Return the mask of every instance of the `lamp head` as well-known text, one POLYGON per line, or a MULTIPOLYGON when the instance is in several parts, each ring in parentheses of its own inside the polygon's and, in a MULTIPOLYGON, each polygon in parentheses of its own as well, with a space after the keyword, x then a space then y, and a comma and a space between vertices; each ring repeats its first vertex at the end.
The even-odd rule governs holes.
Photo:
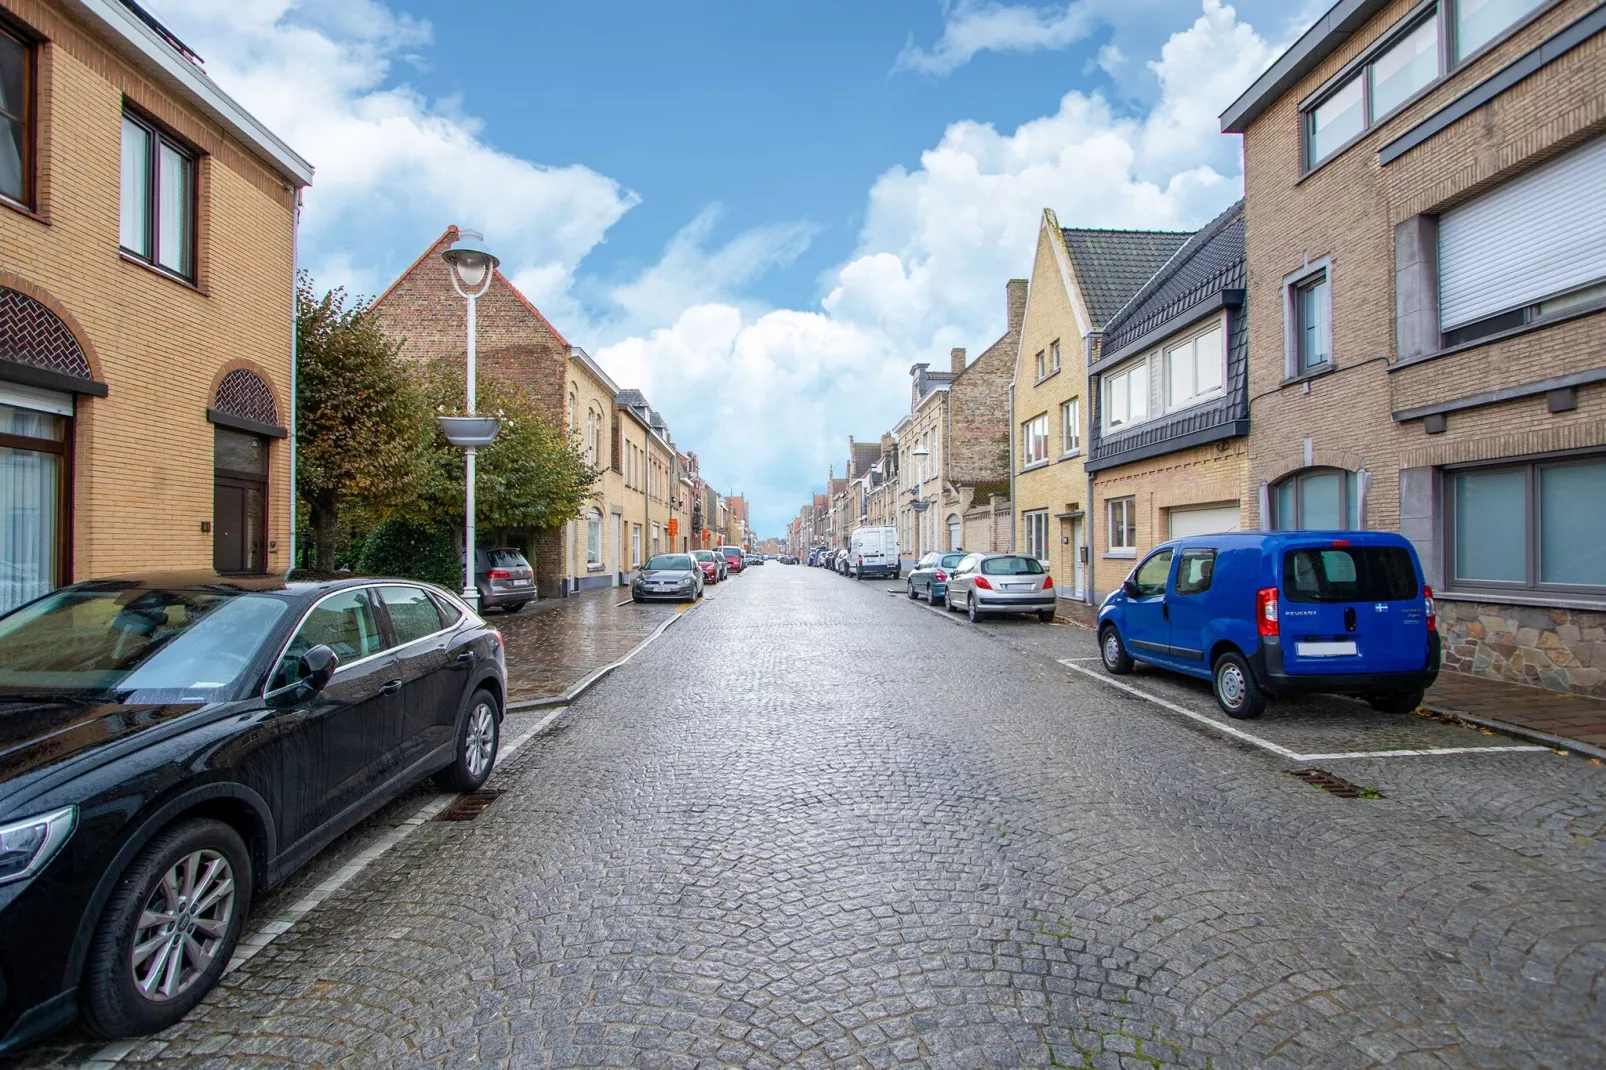
POLYGON ((454 289, 465 298, 482 296, 488 288, 491 277, 500 260, 485 248, 483 235, 476 231, 460 230, 458 239, 441 254, 450 267, 454 289))

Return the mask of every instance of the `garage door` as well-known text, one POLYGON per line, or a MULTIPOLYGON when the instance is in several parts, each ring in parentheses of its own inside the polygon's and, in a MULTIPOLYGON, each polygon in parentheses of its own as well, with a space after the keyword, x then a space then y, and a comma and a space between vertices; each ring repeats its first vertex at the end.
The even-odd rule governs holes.
POLYGON ((1170 537, 1175 538, 1240 530, 1240 513, 1238 505, 1234 505, 1186 509, 1173 509, 1170 513, 1171 530, 1170 537))

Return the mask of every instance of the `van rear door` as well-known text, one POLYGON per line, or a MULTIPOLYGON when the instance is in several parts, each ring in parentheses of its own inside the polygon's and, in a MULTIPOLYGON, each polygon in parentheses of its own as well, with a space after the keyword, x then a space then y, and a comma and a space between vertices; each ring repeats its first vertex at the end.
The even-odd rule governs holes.
POLYGON ((1396 544, 1371 544, 1338 540, 1305 546, 1291 546, 1283 551, 1279 612, 1285 671, 1294 674, 1398 672, 1424 669, 1428 656, 1425 600, 1410 549, 1396 544))

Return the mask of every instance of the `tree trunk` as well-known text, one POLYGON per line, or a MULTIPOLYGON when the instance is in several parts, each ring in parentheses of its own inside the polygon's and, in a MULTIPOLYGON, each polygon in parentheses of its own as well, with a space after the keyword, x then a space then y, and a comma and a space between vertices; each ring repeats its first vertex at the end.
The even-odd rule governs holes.
POLYGON ((338 512, 338 498, 334 493, 326 491, 313 495, 309 502, 316 554, 316 569, 321 572, 333 572, 335 567, 335 543, 338 512))

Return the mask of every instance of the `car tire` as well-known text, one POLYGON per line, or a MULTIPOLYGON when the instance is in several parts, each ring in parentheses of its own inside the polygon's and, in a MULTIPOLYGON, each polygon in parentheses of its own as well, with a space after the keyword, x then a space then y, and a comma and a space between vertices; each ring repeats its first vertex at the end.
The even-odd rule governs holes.
POLYGON ((955 611, 955 607, 952 601, 951 592, 945 592, 944 597, 944 612, 951 613, 955 611))
POLYGON ((973 592, 967 596, 966 611, 970 621, 974 624, 981 624, 986 618, 986 614, 979 608, 979 604, 973 592))
POLYGON ((939 601, 934 585, 929 590, 929 595, 928 600, 930 605, 936 606, 939 601))
POLYGON ((1052 624, 1055 619, 1055 612, 1052 610, 1041 610, 1037 615, 1040 622, 1046 624, 1052 624))
POLYGON ((518 602, 509 604, 503 607, 506 614, 515 614, 520 612, 528 602, 518 602))
POLYGON ((1106 671, 1114 675, 1127 675, 1133 671, 1134 664, 1117 629, 1112 625, 1106 625, 1100 634, 1100 643, 1101 661, 1106 671))
POLYGON ((1216 660, 1213 671, 1213 691, 1221 710, 1234 719, 1249 720, 1258 718, 1265 709, 1266 700, 1246 660, 1237 651, 1227 651, 1216 660))
POLYGON ((452 764, 435 775, 435 781, 444 791, 467 792, 478 790, 488 779, 494 767, 499 748, 500 707, 495 697, 486 689, 480 688, 473 693, 467 705, 467 710, 457 731, 452 764))
POLYGON ((911 579, 907 582, 907 597, 911 600, 918 600, 919 596, 911 577, 911 579))
POLYGON ((1420 688, 1412 691, 1386 693, 1378 695, 1368 696, 1366 700, 1373 709, 1385 713, 1402 714, 1414 712, 1421 704, 1426 692, 1420 688))
POLYGON ((207 995, 227 966, 244 927, 253 888, 250 850, 234 827, 213 819, 185 820, 159 832, 124 871, 102 913, 89 950, 80 991, 83 1021, 94 1033, 110 1038, 153 1034, 179 1021, 207 995), (146 946, 179 925, 185 934, 177 945, 159 943, 137 965, 133 960, 135 946, 146 946), (169 981, 164 965, 175 951, 182 952, 178 974, 169 981), (173 917, 164 927, 140 925, 149 912, 173 917), (169 902, 170 888, 199 884, 176 903, 169 902), (146 981, 153 993, 169 992, 157 999, 141 989, 146 981), (138 974, 142 965, 149 968, 143 980, 138 974), (176 871, 176 885, 165 878, 176 871))

